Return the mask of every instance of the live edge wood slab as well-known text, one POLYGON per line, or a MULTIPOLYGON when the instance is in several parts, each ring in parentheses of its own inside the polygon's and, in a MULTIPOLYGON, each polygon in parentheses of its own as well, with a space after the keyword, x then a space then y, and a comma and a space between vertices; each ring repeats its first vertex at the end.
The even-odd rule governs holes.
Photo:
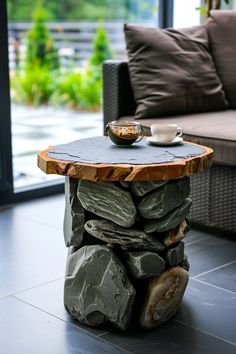
MULTIPOLYGON (((119 164, 102 164, 80 163, 75 163, 70 161, 58 160, 48 157, 47 152, 53 147, 50 147, 38 153, 38 166, 45 174, 56 174, 69 177, 94 181, 125 181, 129 182, 134 181, 148 181, 177 179, 182 177, 191 175, 195 173, 204 171, 208 167, 210 166, 212 162, 213 150, 208 147, 197 145, 204 148, 205 152, 196 156, 185 159, 177 162, 158 164, 141 165, 119 164)), ((198 145, 193 143, 189 144, 198 145)))

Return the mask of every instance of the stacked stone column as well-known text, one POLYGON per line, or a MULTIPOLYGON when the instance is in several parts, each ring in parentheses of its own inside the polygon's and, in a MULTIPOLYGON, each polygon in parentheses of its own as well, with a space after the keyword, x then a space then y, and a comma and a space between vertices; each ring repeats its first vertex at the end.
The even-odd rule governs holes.
POLYGON ((134 322, 138 321, 143 328, 153 328, 166 321, 175 314, 180 305, 187 285, 189 264, 184 252, 184 244, 183 239, 188 229, 187 217, 191 204, 189 197, 190 185, 188 177, 167 181, 121 182, 96 182, 74 179, 66 177, 65 189, 66 201, 64 224, 64 234, 66 246, 69 247, 64 292, 64 303, 67 310, 72 317, 87 325, 96 326, 108 321, 123 331, 134 322))

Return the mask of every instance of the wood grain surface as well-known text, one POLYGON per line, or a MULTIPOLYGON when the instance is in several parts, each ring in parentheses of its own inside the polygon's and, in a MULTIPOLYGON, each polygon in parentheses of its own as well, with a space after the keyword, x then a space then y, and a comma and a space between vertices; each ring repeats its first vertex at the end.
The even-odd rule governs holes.
MULTIPOLYGON (((74 178, 85 179, 93 181, 125 181, 129 182, 133 181, 160 180, 166 180, 179 178, 203 171, 211 165, 212 161, 213 151, 211 148, 200 145, 198 145, 204 148, 205 152, 196 156, 192 157, 176 162, 157 164, 140 165, 120 164, 102 164, 80 163, 76 163, 69 161, 56 160, 47 156, 47 152, 53 147, 50 147, 38 153, 38 166, 45 174, 55 174, 74 178)), ((189 144, 197 145, 193 143, 189 144)))

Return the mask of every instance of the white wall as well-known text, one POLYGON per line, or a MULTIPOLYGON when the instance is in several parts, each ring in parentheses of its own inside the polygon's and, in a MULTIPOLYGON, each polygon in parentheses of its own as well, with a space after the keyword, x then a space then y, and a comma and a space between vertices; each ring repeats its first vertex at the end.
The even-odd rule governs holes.
POLYGON ((199 10, 196 10, 196 8, 200 7, 200 0, 175 0, 174 3, 174 10, 173 27, 176 28, 180 28, 192 26, 200 24, 200 14, 199 10))

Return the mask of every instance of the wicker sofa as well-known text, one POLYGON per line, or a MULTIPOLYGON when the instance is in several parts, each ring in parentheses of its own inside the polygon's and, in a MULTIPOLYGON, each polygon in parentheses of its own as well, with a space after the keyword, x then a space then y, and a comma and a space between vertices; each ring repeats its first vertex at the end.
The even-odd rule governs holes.
MULTIPOLYGON (((226 235, 236 235, 236 114, 235 107, 231 107, 221 111, 196 113, 155 118, 139 119, 145 130, 146 135, 150 135, 150 125, 157 122, 178 123, 184 129, 184 139, 214 148, 214 159, 212 167, 205 172, 195 175, 191 177, 191 190, 193 202, 190 217, 190 221, 196 225, 209 228, 212 230, 217 230, 226 235)), ((104 89, 103 94, 104 116, 104 128, 108 121, 117 120, 135 120, 135 114, 136 104, 130 79, 130 73, 127 61, 119 61, 109 60, 104 63, 103 70, 104 89)), ((234 89, 236 92, 236 84, 234 89)))

